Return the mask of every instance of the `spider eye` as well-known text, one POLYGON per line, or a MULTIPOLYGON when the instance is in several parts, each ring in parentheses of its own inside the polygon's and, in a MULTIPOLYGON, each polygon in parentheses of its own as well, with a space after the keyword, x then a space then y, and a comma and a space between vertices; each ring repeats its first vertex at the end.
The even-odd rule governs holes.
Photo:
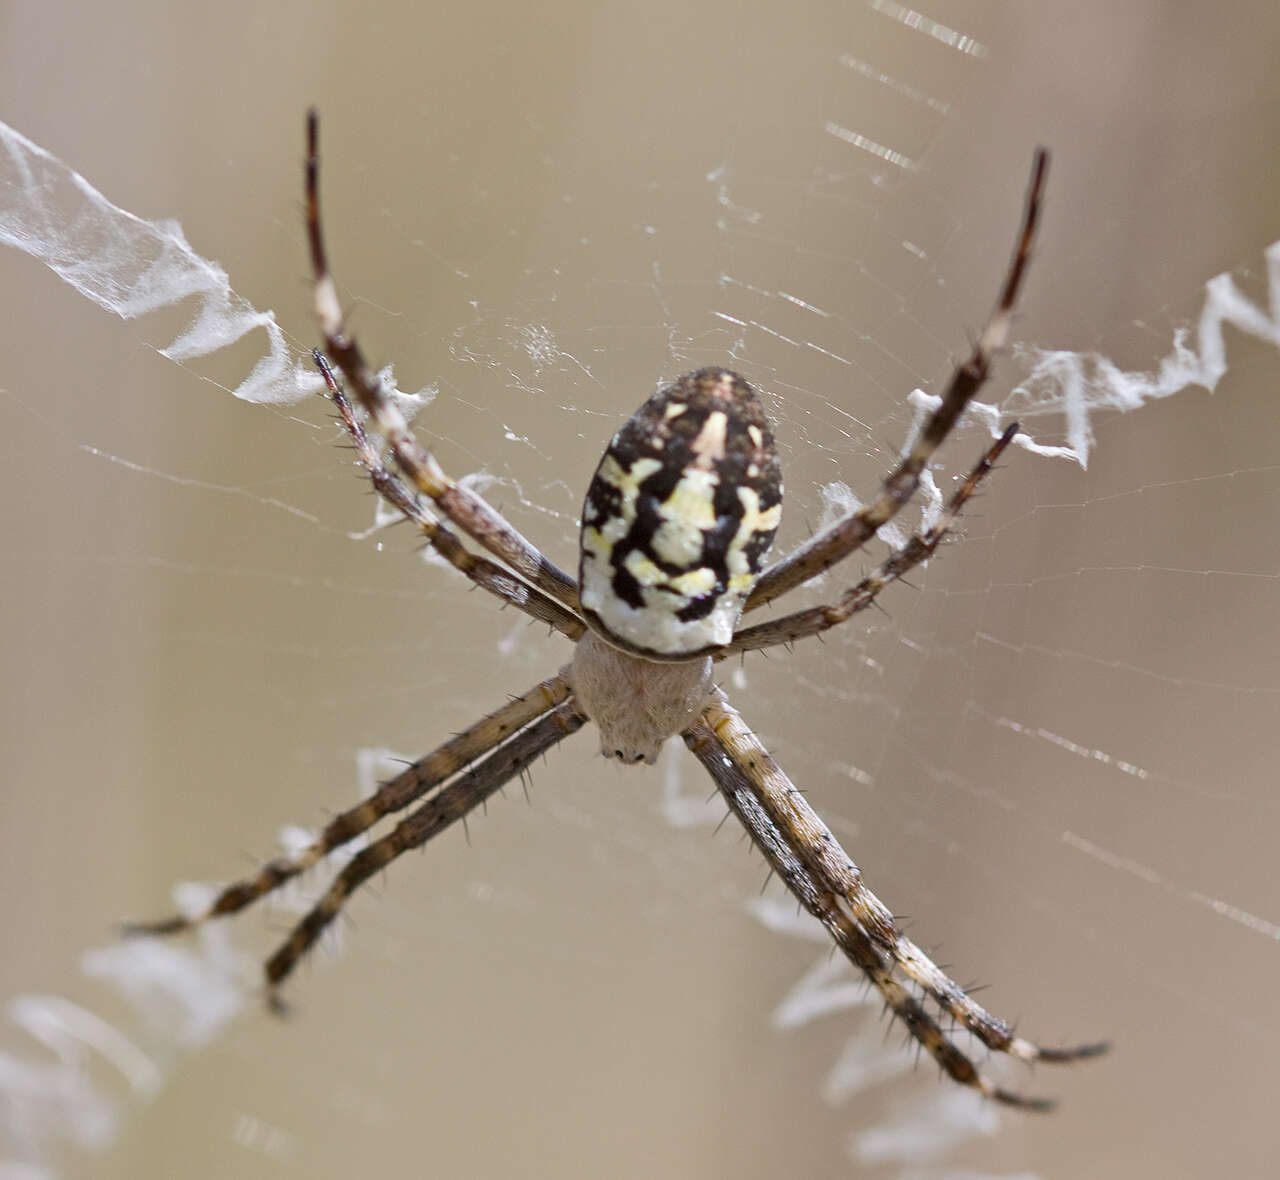
POLYGON ((749 383, 726 369, 710 368, 687 375, 653 395, 614 436, 590 484, 583 509, 580 564, 581 603, 592 626, 619 647, 649 657, 683 658, 727 644, 779 524, 782 494, 781 472, 769 422, 758 395, 749 383))

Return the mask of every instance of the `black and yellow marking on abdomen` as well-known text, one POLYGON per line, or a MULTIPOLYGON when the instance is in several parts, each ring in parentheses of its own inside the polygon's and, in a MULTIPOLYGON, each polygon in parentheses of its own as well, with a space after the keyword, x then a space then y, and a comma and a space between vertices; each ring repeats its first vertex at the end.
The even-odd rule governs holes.
POLYGON ((590 624, 614 645, 651 658, 685 658, 726 644, 777 530, 782 498, 781 473, 770 425, 757 392, 728 369, 710 368, 686 375, 651 397, 615 434, 591 482, 584 502, 579 573, 582 606, 590 624))

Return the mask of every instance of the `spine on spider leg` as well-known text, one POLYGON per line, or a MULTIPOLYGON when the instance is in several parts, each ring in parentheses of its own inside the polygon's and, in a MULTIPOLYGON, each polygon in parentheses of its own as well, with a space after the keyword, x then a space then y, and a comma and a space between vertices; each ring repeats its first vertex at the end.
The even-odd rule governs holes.
POLYGON ((585 626, 575 614, 512 573, 507 568, 471 552, 448 527, 436 518, 413 492, 383 464, 380 454, 371 442, 359 417, 322 353, 314 349, 313 356, 342 424, 352 439, 360 463, 364 468, 377 494, 400 511, 405 518, 417 526, 430 546, 476 585, 574 640, 582 636, 585 626))
POLYGON ((840 900, 841 908, 869 936, 878 951, 924 989, 935 1002, 990 1048, 1024 1060, 1067 1061, 1100 1053, 1105 1046, 1089 1044, 1076 1047, 1046 1050, 1014 1034, 1009 1026, 973 1000, 901 931, 890 910, 865 884, 860 870, 718 689, 703 716, 724 751, 756 793, 759 803, 821 886, 840 900))
POLYGON ((849 514, 826 532, 810 539, 762 573, 745 605, 746 612, 757 609, 791 589, 814 578, 872 539, 878 529, 888 522, 916 492, 924 468, 989 375, 994 353, 1004 346, 1008 336, 1011 315, 1025 277, 1038 224, 1049 158, 1044 148, 1037 150, 1015 249, 993 311, 968 358, 955 369, 936 409, 926 420, 916 439, 897 467, 884 480, 877 500, 849 514))
POLYGON ((569 696, 519 732, 509 738, 408 814, 391 832, 362 849, 337 875, 327 891, 267 962, 264 969, 272 1006, 278 1006, 276 990, 341 910, 347 899, 362 883, 405 852, 418 847, 466 815, 530 765, 539 756, 586 724, 586 718, 573 698, 569 696))
POLYGON ((881 591, 930 558, 951 530, 967 502, 1020 429, 1017 423, 1008 426, 1001 436, 984 454, 952 497, 934 525, 924 533, 914 535, 901 547, 895 550, 869 574, 848 590, 834 603, 807 608, 737 631, 730 644, 715 655, 717 659, 752 650, 759 650, 819 635, 875 603, 881 591))
POLYGON ((571 689, 563 672, 534 686, 381 784, 371 796, 331 819, 313 843, 295 855, 275 858, 253 875, 224 888, 205 912, 194 915, 176 915, 153 922, 125 924, 124 933, 134 935, 172 935, 195 927, 208 920, 236 913, 317 864, 327 855, 364 833, 383 817, 400 811, 509 740, 568 699, 571 689))
POLYGON ((839 949, 863 972, 891 1010, 951 1078, 1001 1102, 1033 1110, 1046 1110, 1052 1105, 1047 1100, 1028 1098, 1000 1089, 988 1081, 966 1055, 959 1050, 917 998, 894 977, 891 964, 874 945, 870 936, 848 912, 839 894, 812 872, 801 847, 777 822, 716 731, 713 715, 709 712, 682 735, 687 746, 703 764, 753 842, 804 909, 824 926, 839 949))
POLYGON ((1036 150, 1015 248, 993 311, 967 360, 955 371, 938 407, 926 422, 904 466, 918 475, 930 457, 946 437, 965 408, 988 378, 993 356, 1007 345, 1012 313, 1020 294, 1030 260, 1039 222, 1049 161, 1048 151, 1041 147, 1036 150))
POLYGON ((379 375, 373 371, 353 336, 346 332, 342 307, 329 267, 321 219, 319 193, 318 118, 314 109, 308 112, 306 167, 307 228, 312 263, 315 311, 328 350, 349 383, 357 399, 387 442, 397 465, 413 485, 435 502, 455 525, 564 608, 573 613, 578 607, 577 584, 478 496, 459 485, 446 474, 431 452, 418 443, 397 406, 387 395, 379 375))

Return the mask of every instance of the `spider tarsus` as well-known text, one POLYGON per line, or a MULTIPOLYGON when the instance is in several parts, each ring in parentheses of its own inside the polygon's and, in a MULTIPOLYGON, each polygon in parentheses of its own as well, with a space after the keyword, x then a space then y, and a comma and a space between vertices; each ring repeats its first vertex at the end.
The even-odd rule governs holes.
POLYGON ((168 936, 186 931, 195 925, 196 921, 182 915, 173 915, 163 919, 152 921, 139 921, 127 920, 119 923, 117 929, 120 936, 125 938, 158 937, 168 936))
POLYGON ((987 1091, 990 1097, 1002 1104, 1032 1113, 1050 1113, 1057 1105, 1056 1100, 1042 1097, 1031 1097, 998 1087, 987 1091))
POLYGON ((268 1011, 275 1017, 284 1020, 292 1015, 292 1005, 283 999, 279 987, 274 984, 268 984, 265 989, 265 1002, 268 1011))
POLYGON ((1053 1063, 1065 1063, 1097 1057, 1108 1053, 1111 1047, 1109 1042, 1094 1042, 1066 1048, 1044 1048, 1037 1046, 1037 1060, 1053 1063))

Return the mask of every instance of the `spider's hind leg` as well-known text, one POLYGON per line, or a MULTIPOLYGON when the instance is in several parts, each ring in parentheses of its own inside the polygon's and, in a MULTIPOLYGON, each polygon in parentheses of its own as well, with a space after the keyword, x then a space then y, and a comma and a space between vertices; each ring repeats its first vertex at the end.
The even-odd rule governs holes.
POLYGON ((210 919, 236 913, 319 863, 325 856, 367 831, 381 818, 402 809, 510 739, 515 734, 566 700, 570 691, 565 676, 558 675, 534 686, 382 784, 371 796, 331 819, 314 842, 294 855, 278 857, 264 865, 257 873, 223 888, 206 910, 194 915, 177 914, 151 922, 124 923, 124 933, 132 935, 170 935, 191 929, 210 919))
POLYGON ((587 719, 571 695, 507 741, 416 808, 391 831, 359 852, 339 873, 324 894, 264 965, 269 1000, 273 1008, 279 1008, 278 988, 345 905, 348 898, 366 880, 406 852, 421 845, 469 813, 558 742, 580 729, 587 719))
POLYGON ((825 825, 718 689, 699 721, 682 735, 687 745, 702 762, 755 843, 803 907, 823 924, 841 951, 863 972, 915 1039, 953 1079, 1003 1103, 1033 1110, 1047 1110, 1052 1103, 1006 1090, 989 1080, 894 972, 900 970, 946 1013, 987 1047, 1025 1061, 1067 1062, 1101 1054, 1107 1046, 1098 1043, 1046 1050, 1014 1034, 1010 1027, 976 1003, 905 935, 886 906, 865 885, 862 874, 825 825))

